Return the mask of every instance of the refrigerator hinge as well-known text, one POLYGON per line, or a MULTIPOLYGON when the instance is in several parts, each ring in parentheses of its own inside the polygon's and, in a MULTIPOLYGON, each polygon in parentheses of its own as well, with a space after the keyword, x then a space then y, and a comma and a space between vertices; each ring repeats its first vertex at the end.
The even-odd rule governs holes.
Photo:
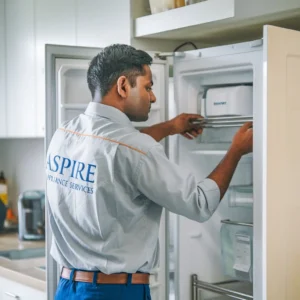
POLYGON ((154 58, 164 60, 168 59, 166 58, 168 57, 185 57, 185 53, 183 52, 164 52, 160 53, 155 53, 154 58))

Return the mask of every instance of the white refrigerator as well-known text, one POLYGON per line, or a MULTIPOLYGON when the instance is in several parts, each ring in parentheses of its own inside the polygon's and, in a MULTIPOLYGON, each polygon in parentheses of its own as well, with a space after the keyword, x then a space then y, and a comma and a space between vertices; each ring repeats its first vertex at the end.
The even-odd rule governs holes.
MULTIPOLYGON (((166 151, 171 160, 193 173, 199 181, 205 178, 216 166, 224 156, 237 129, 246 121, 253 120, 254 142, 253 154, 242 157, 231 182, 229 189, 213 216, 206 223, 198 223, 164 211, 160 229, 161 259, 160 267, 153 271, 151 278, 151 291, 153 300, 191 300, 218 299, 293 300, 300 299, 300 285, 297 280, 300 276, 300 243, 298 210, 300 206, 300 191, 297 187, 300 167, 300 136, 297 129, 300 117, 300 32, 269 26, 264 26, 262 39, 245 43, 174 53, 173 58, 174 79, 169 82, 169 67, 164 55, 155 55, 152 66, 154 89, 157 101, 152 107, 149 119, 146 123, 135 123, 135 127, 143 127, 162 122, 182 112, 198 113, 206 117, 208 121, 202 135, 191 141, 180 136, 172 137, 164 142, 166 151), (235 91, 246 89, 252 92, 247 97, 235 91), (247 105, 251 113, 241 113, 247 105), (216 109, 210 105, 227 106, 216 109)), ((83 112, 91 98, 86 81, 86 73, 89 62, 101 49, 92 48, 46 45, 46 149, 59 124, 83 112)), ((51 230, 47 222, 47 289, 48 299, 54 298, 60 268, 49 254, 51 243, 51 230)))

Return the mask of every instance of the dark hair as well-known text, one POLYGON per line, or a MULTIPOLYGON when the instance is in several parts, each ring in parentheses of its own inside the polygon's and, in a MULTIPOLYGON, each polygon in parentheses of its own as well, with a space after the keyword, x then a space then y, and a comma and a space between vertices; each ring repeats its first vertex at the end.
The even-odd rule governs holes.
POLYGON ((99 91, 101 96, 105 96, 112 87, 117 81, 120 76, 126 76, 128 79, 132 87, 134 87, 136 83, 136 77, 144 74, 143 65, 151 65, 152 59, 150 55, 141 50, 137 50, 131 46, 120 44, 114 44, 103 49, 103 51, 93 58, 90 64, 87 74, 87 82, 93 98, 97 89, 99 91))

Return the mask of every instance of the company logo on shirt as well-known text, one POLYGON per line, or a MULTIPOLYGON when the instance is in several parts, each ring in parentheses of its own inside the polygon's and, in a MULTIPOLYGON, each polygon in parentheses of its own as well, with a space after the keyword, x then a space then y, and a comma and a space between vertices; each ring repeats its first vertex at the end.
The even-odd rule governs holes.
POLYGON ((94 183, 94 178, 96 169, 96 165, 92 164, 87 164, 83 162, 69 159, 69 158, 58 155, 49 154, 47 158, 47 169, 55 174, 55 176, 49 174, 47 179, 60 185, 73 189, 87 193, 93 194, 93 188, 88 185, 94 183), (78 184, 72 181, 72 178, 77 181, 84 183, 82 184, 78 184), (68 177, 68 180, 64 179, 68 177))
POLYGON ((213 104, 217 106, 218 105, 225 105, 228 103, 225 101, 221 101, 223 102, 214 102, 213 104))

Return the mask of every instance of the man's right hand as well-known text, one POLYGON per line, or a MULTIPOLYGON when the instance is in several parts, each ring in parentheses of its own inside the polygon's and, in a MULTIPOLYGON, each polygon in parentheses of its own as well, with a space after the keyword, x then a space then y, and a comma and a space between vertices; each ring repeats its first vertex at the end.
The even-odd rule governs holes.
POLYGON ((253 151, 253 128, 252 130, 253 123, 251 122, 247 122, 241 127, 235 135, 232 142, 231 149, 237 151, 241 156, 253 151))

